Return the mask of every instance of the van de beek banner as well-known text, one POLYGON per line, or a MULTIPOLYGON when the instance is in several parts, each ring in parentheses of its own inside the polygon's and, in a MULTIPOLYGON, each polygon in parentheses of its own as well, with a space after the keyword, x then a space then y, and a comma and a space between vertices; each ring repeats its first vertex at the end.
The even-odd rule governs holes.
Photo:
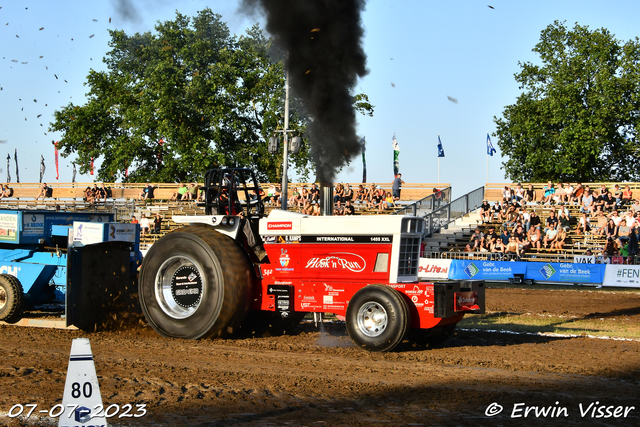
POLYGON ((476 280, 490 280, 504 281, 513 278, 515 274, 524 274, 524 279, 531 279, 537 282, 542 282, 546 281, 553 282, 585 283, 602 284, 604 279, 605 265, 601 264, 557 263, 527 262, 492 261, 464 260, 452 260, 448 279, 459 280, 467 280, 472 278, 476 280))

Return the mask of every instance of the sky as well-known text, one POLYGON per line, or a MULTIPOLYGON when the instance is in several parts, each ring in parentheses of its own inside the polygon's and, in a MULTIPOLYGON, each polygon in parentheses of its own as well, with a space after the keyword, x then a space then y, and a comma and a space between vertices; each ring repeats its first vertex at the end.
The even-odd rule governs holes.
MULTIPOLYGON (((507 182, 502 167, 503 158, 495 137, 490 138, 498 153, 486 159, 486 137, 495 131, 494 116, 501 117, 505 106, 515 103, 520 92, 513 75, 520 71, 519 62, 540 63, 532 49, 539 40, 541 31, 556 20, 566 21, 568 28, 577 23, 593 29, 606 28, 619 40, 626 41, 639 36, 640 1, 504 0, 439 2, 424 0, 369 0, 362 15, 368 74, 357 82, 354 93, 366 93, 375 108, 374 117, 358 116, 358 134, 366 138, 367 182, 390 183, 393 179, 393 154, 392 139, 395 134, 400 147, 400 170, 406 183, 449 183, 456 198, 488 183, 507 182), (445 152, 445 157, 437 159, 438 134, 445 152)), ((265 25, 262 17, 242 14, 235 0, 98 0, 92 1, 0 0, 0 182, 6 181, 6 153, 11 155, 10 179, 15 182, 14 149, 18 150, 20 182, 39 182, 40 155, 45 157, 46 170, 43 181, 56 183, 53 141, 62 138, 61 134, 47 131, 54 112, 69 104, 84 105, 88 88, 84 85, 90 69, 107 70, 102 60, 109 50, 109 30, 121 29, 130 34, 154 31, 155 23, 174 19, 176 11, 191 17, 206 7, 222 15, 232 33, 240 35, 256 22, 265 25)), ((357 182, 362 181, 362 163, 359 157, 337 174, 336 181, 357 182)), ((72 177, 73 155, 59 160, 59 182, 70 182, 72 177)), ((93 182, 93 176, 77 174, 76 182, 93 182)), ((290 171, 291 181, 297 177, 290 171)))

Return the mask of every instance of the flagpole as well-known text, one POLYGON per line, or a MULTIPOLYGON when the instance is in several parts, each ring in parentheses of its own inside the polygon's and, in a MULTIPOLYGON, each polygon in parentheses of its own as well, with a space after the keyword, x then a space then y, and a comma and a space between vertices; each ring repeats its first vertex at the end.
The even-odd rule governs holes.
POLYGON ((489 160, 489 156, 487 153, 486 170, 486 179, 485 184, 489 183, 488 182, 488 174, 489 160))
POLYGON ((440 182, 440 157, 438 157, 438 185, 440 182))

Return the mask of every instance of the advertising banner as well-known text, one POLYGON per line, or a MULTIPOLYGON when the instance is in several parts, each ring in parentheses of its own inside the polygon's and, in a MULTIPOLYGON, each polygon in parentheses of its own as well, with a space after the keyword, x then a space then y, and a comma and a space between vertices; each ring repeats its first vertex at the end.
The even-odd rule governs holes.
POLYGON ((419 280, 447 280, 449 276, 450 267, 452 260, 448 259, 440 259, 420 258, 418 272, 418 276, 419 280))
POLYGON ((588 256, 586 255, 574 255, 573 263, 577 263, 590 264, 595 264, 596 262, 596 257, 593 255, 588 256))
POLYGON ((526 270, 526 264, 531 264, 524 262, 494 261, 477 260, 452 260, 449 275, 449 279, 458 280, 466 280, 470 279, 492 281, 505 281, 514 277, 514 274, 525 274, 526 270))
POLYGON ((599 264, 565 263, 551 263, 530 262, 526 263, 526 270, 525 279, 532 279, 538 282, 546 281, 555 282, 584 283, 602 284, 604 277, 605 265, 599 264))
POLYGON ((634 265, 606 265, 603 286, 614 287, 629 287, 640 288, 640 266, 634 265))

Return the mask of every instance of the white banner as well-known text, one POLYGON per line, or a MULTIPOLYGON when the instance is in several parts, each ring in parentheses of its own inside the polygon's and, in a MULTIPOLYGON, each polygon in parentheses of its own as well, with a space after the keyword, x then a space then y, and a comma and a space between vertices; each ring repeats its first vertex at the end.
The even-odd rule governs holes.
POLYGON ((589 256, 578 255, 574 255, 574 263, 593 264, 595 264, 595 259, 597 258, 593 255, 589 256))
POLYGON ((418 275, 419 280, 424 280, 428 279, 431 280, 435 279, 442 280, 447 280, 450 267, 451 261, 450 259, 440 259, 420 258, 419 262, 418 275))
POLYGON ((612 287, 629 287, 640 288, 640 266, 634 265, 621 265, 607 264, 605 271, 603 286, 612 287))

